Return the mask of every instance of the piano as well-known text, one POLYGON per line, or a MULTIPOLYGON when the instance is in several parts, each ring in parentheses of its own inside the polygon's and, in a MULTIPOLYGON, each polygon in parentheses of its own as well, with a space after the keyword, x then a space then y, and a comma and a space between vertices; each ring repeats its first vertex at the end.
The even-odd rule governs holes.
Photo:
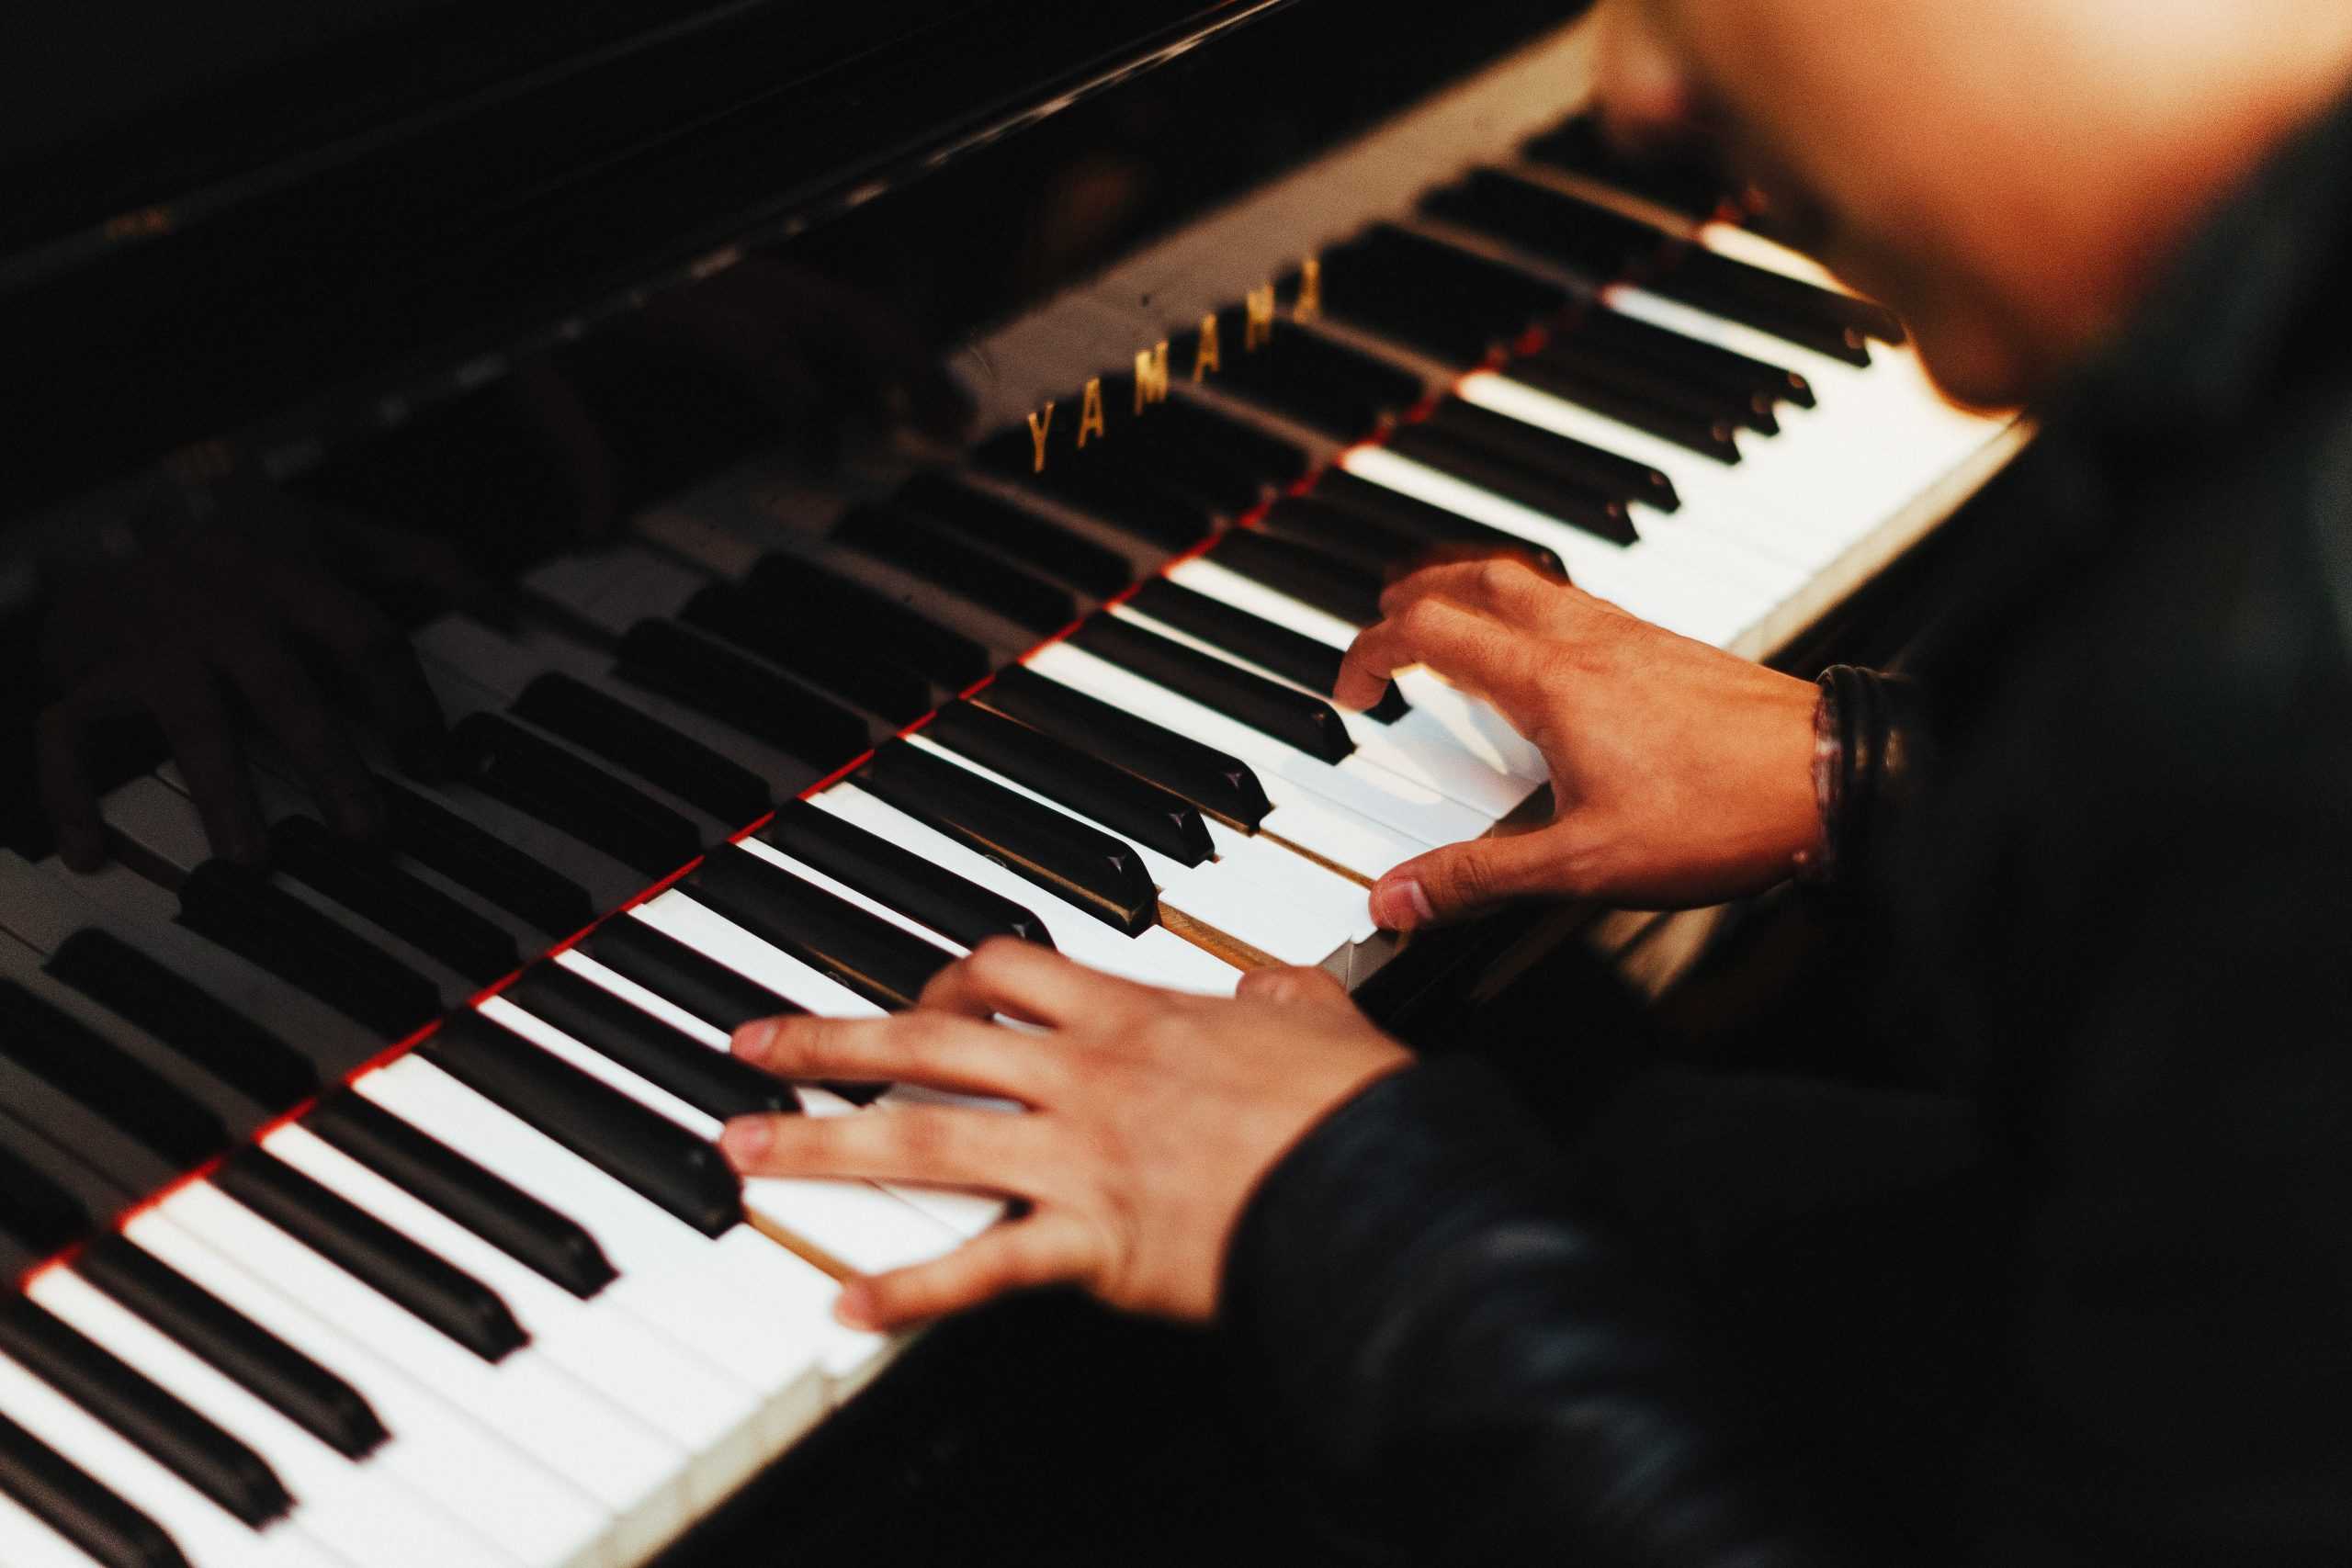
MULTIPOLYGON (((0 499, 8 649, 34 657, 62 570, 103 571, 212 530, 325 561, 304 530, 356 515, 465 577, 357 569, 450 726, 439 767, 404 770, 363 721, 349 728, 381 795, 376 835, 335 832, 286 732, 225 707, 267 855, 219 854, 185 756, 137 722, 86 738, 108 863, 69 871, 36 788, 49 688, 10 673, 0 946, 0 1560, 15 1568, 624 1568, 855 1551, 863 1560, 1102 1561, 1108 1529, 1175 1513, 1151 1467, 1214 1364, 1198 1342, 1041 1299, 894 1340, 832 1322, 834 1280, 951 1249, 1000 1215, 980 1195, 732 1179, 711 1145, 723 1118, 753 1110, 888 1116, 908 1090, 773 1082, 724 1054, 731 1027, 781 1010, 857 1016, 905 1006, 936 968, 991 935, 1016 935, 1157 986, 1218 993, 1263 963, 1323 964, 1402 1032, 1577 937, 1627 946, 1648 918, 1515 914, 1400 947, 1366 917, 1369 882, 1405 856, 1544 812, 1541 760, 1481 705, 1419 672, 1363 716, 1323 700, 1385 576, 1437 553, 1517 555, 1690 637, 1799 669, 1840 642, 2028 436, 2013 419, 1952 409, 1928 387, 1896 321, 1785 246, 1702 169, 1624 161, 1584 115, 1592 39, 1557 6, 1499 4, 1413 23, 1324 0, 998 5, 606 4, 571 17, 383 0, 333 26, 255 12, 251 35, 121 41, 102 6, 20 99, 54 111, 4 146, 0 284, 13 434, 0 499), (971 415, 929 420, 901 344, 933 347, 971 415)), ((265 633, 315 662, 342 585, 265 633)))

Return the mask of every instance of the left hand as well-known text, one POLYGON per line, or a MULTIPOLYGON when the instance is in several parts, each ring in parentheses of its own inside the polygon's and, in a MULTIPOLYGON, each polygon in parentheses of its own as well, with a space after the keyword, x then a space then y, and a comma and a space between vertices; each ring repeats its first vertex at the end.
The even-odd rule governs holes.
POLYGON ((1029 1213, 983 1234, 944 1258, 850 1283, 836 1311, 856 1327, 888 1328, 967 1308, 1016 1289, 1075 1282, 1112 1306, 1199 1324, 1215 1316, 1229 1236, 1259 1180, 1307 1130, 1373 1079, 1408 1065, 1410 1055, 1358 1013, 1339 984, 1317 970, 1264 970, 1246 976, 1234 1000, 1165 992, 1089 970, 1047 949, 999 938, 937 976, 911 1012, 873 1021, 791 1017, 748 1024, 734 1036, 735 1053, 781 1076, 799 1079, 891 1080, 1019 1101, 1025 1112, 923 1107, 879 1109, 840 1118, 777 1116, 738 1119, 721 1145, 745 1176, 865 1179, 994 1191, 1028 1201, 1029 1213), (992 1021, 999 1014, 1044 1026, 1035 1034, 992 1021))

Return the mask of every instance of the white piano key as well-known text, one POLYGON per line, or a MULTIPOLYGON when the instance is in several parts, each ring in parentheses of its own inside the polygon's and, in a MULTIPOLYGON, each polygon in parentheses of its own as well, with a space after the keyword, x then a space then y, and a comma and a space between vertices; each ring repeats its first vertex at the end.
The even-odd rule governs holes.
POLYGON ((555 956, 554 963, 702 1043, 723 1051, 729 1049, 731 1034, 575 949, 566 949, 555 956))
POLYGON ((28 1287, 28 1295, 254 1450, 279 1478, 298 1503, 292 1517, 300 1529, 356 1568, 408 1568, 425 1561, 440 1568, 498 1568, 511 1561, 442 1511, 437 1503, 401 1484, 391 1469, 371 1460, 355 1462, 318 1440, 136 1314, 68 1269, 51 1269, 28 1287))
MULTIPOLYGON (((963 1240, 976 1236, 1002 1220, 1007 1209, 1003 1198, 981 1192, 885 1183, 885 1190, 963 1240)), ((895 1086, 870 1107, 863 1109, 823 1089, 812 1087, 799 1090, 806 1115, 821 1117, 884 1112, 921 1101, 923 1096, 938 1093, 914 1086, 895 1086)), ((939 1094, 939 1100, 966 1104, 981 1103, 965 1097, 939 1094)), ((990 1107, 1016 1111, 1023 1108, 1001 1101, 988 1101, 990 1107)))
POLYGON ((1436 793, 1351 756, 1337 765, 1323 761, 1155 682, 1068 644, 1055 644, 1030 655, 1028 668, 1249 761, 1272 794, 1270 773, 1304 791, 1346 807, 1418 842, 1419 851, 1476 837, 1492 824, 1476 813, 1436 793))
POLYGON ((685 1521, 684 1454, 633 1420, 574 1385, 526 1347, 494 1363, 484 1361, 215 1186, 198 1181, 170 1195, 159 1206, 163 1213, 220 1252, 250 1267, 282 1293, 364 1338, 385 1359, 501 1438, 512 1449, 531 1455, 593 1497, 608 1512, 611 1550, 625 1562, 647 1554, 674 1535, 685 1521))
POLYGON ((0 1561, 15 1568, 100 1568, 96 1562, 6 1495, 0 1492, 0 1561))
POLYGON ((711 909, 672 889, 629 910, 629 915, 762 985, 813 1013, 835 1017, 877 1016, 883 1010, 831 978, 711 909))
POLYGON ((285 1520, 259 1532, 250 1529, 14 1359, 0 1354, 0 1408, 30 1434, 145 1514, 175 1540, 193 1568, 336 1568, 341 1562, 285 1520))
POLYGON ((599 1297, 582 1301, 555 1285, 381 1175, 296 1124, 279 1129, 264 1140, 272 1154, 496 1292, 532 1339, 529 1353, 543 1357, 580 1384, 662 1434, 690 1459, 685 1483, 690 1502, 706 1506, 714 1504, 755 1470, 765 1456, 758 1402, 748 1390, 728 1381, 666 1340, 659 1332, 599 1297))
MULTIPOLYGON (((745 1207, 861 1272, 878 1272, 931 1260, 952 1249, 960 1238, 889 1193, 861 1180, 833 1181, 754 1178, 743 1181, 745 1207)), ((501 997, 481 1004, 482 1014, 699 1137, 716 1142, 723 1123, 501 997)))
POLYGON ((1230 996, 1240 972, 1158 926, 1132 939, 852 784, 841 784, 810 798, 819 808, 885 838, 978 886, 1019 903, 1043 921, 1057 950, 1077 961, 1120 976, 1167 988, 1230 996))

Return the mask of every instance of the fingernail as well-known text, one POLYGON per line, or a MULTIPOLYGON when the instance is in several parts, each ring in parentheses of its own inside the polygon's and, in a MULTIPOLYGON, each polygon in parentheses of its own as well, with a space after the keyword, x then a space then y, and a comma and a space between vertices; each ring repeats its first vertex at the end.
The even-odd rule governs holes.
POLYGON ((1383 929, 1396 931, 1411 931, 1432 918, 1432 908, 1420 884, 1413 878, 1384 879, 1376 885, 1371 897, 1370 908, 1376 923, 1383 929))
POLYGON ((833 1312, 837 1321, 845 1326, 861 1331, 872 1331, 879 1327, 876 1315, 876 1304, 871 1288, 861 1280, 845 1283, 837 1300, 833 1312))
POLYGON ((719 1146, 731 1164, 741 1170, 753 1166, 763 1157, 774 1143, 774 1131, 764 1117, 745 1117, 729 1122, 722 1131, 719 1146))
POLYGON ((733 1055, 755 1064, 764 1061, 771 1053, 776 1031, 776 1022, 772 1020, 762 1020, 740 1027, 731 1037, 730 1044, 733 1055))

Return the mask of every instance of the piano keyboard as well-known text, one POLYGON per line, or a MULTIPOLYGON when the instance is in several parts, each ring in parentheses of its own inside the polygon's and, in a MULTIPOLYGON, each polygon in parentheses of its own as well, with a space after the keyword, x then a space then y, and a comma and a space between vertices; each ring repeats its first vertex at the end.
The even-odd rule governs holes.
POLYGON ((1358 984, 1390 955, 1364 908, 1370 881, 1423 849, 1489 831, 1542 792, 1541 758, 1483 707, 1419 672, 1370 714, 1340 714, 1325 695, 1386 573, 1436 548, 1516 549, 1670 628, 1762 655, 1907 545, 2004 457, 2018 434, 1941 403, 1885 317, 1758 236, 1597 183, 1589 139, 1535 116, 1587 47, 1572 30, 1000 333, 981 400, 1000 429, 971 458, 848 507, 778 507, 769 474, 738 475, 640 519, 635 541, 535 571, 515 626, 445 617, 417 639, 453 727, 459 769, 442 784, 387 780, 391 828, 380 849, 331 839, 280 760, 261 756, 270 869, 216 862, 174 768, 130 783, 104 802, 121 860, 94 876, 0 856, 0 1267, 25 1282, 0 1308, 0 1561, 20 1567, 626 1565, 645 1562, 869 1381, 899 1346, 832 1321, 833 1278, 941 1255, 998 1217, 993 1200, 853 1182, 735 1181, 713 1145, 726 1118, 754 1111, 888 1116, 902 1090, 775 1083, 725 1054, 733 1027, 783 1010, 853 1017, 906 1006, 941 966, 994 935, 1037 941, 1137 981, 1218 995, 1261 963, 1322 964, 1358 984), (1036 471, 1027 420, 1168 338, 1178 367, 1199 356, 1203 315, 1217 317, 1224 364, 1125 428, 1036 471), (1282 276, 1272 339, 1251 348, 1243 289, 1282 276), (1464 146, 1520 148, 1501 164, 1461 168, 1464 146), (1319 312, 1296 267, 1319 253, 1319 312))

